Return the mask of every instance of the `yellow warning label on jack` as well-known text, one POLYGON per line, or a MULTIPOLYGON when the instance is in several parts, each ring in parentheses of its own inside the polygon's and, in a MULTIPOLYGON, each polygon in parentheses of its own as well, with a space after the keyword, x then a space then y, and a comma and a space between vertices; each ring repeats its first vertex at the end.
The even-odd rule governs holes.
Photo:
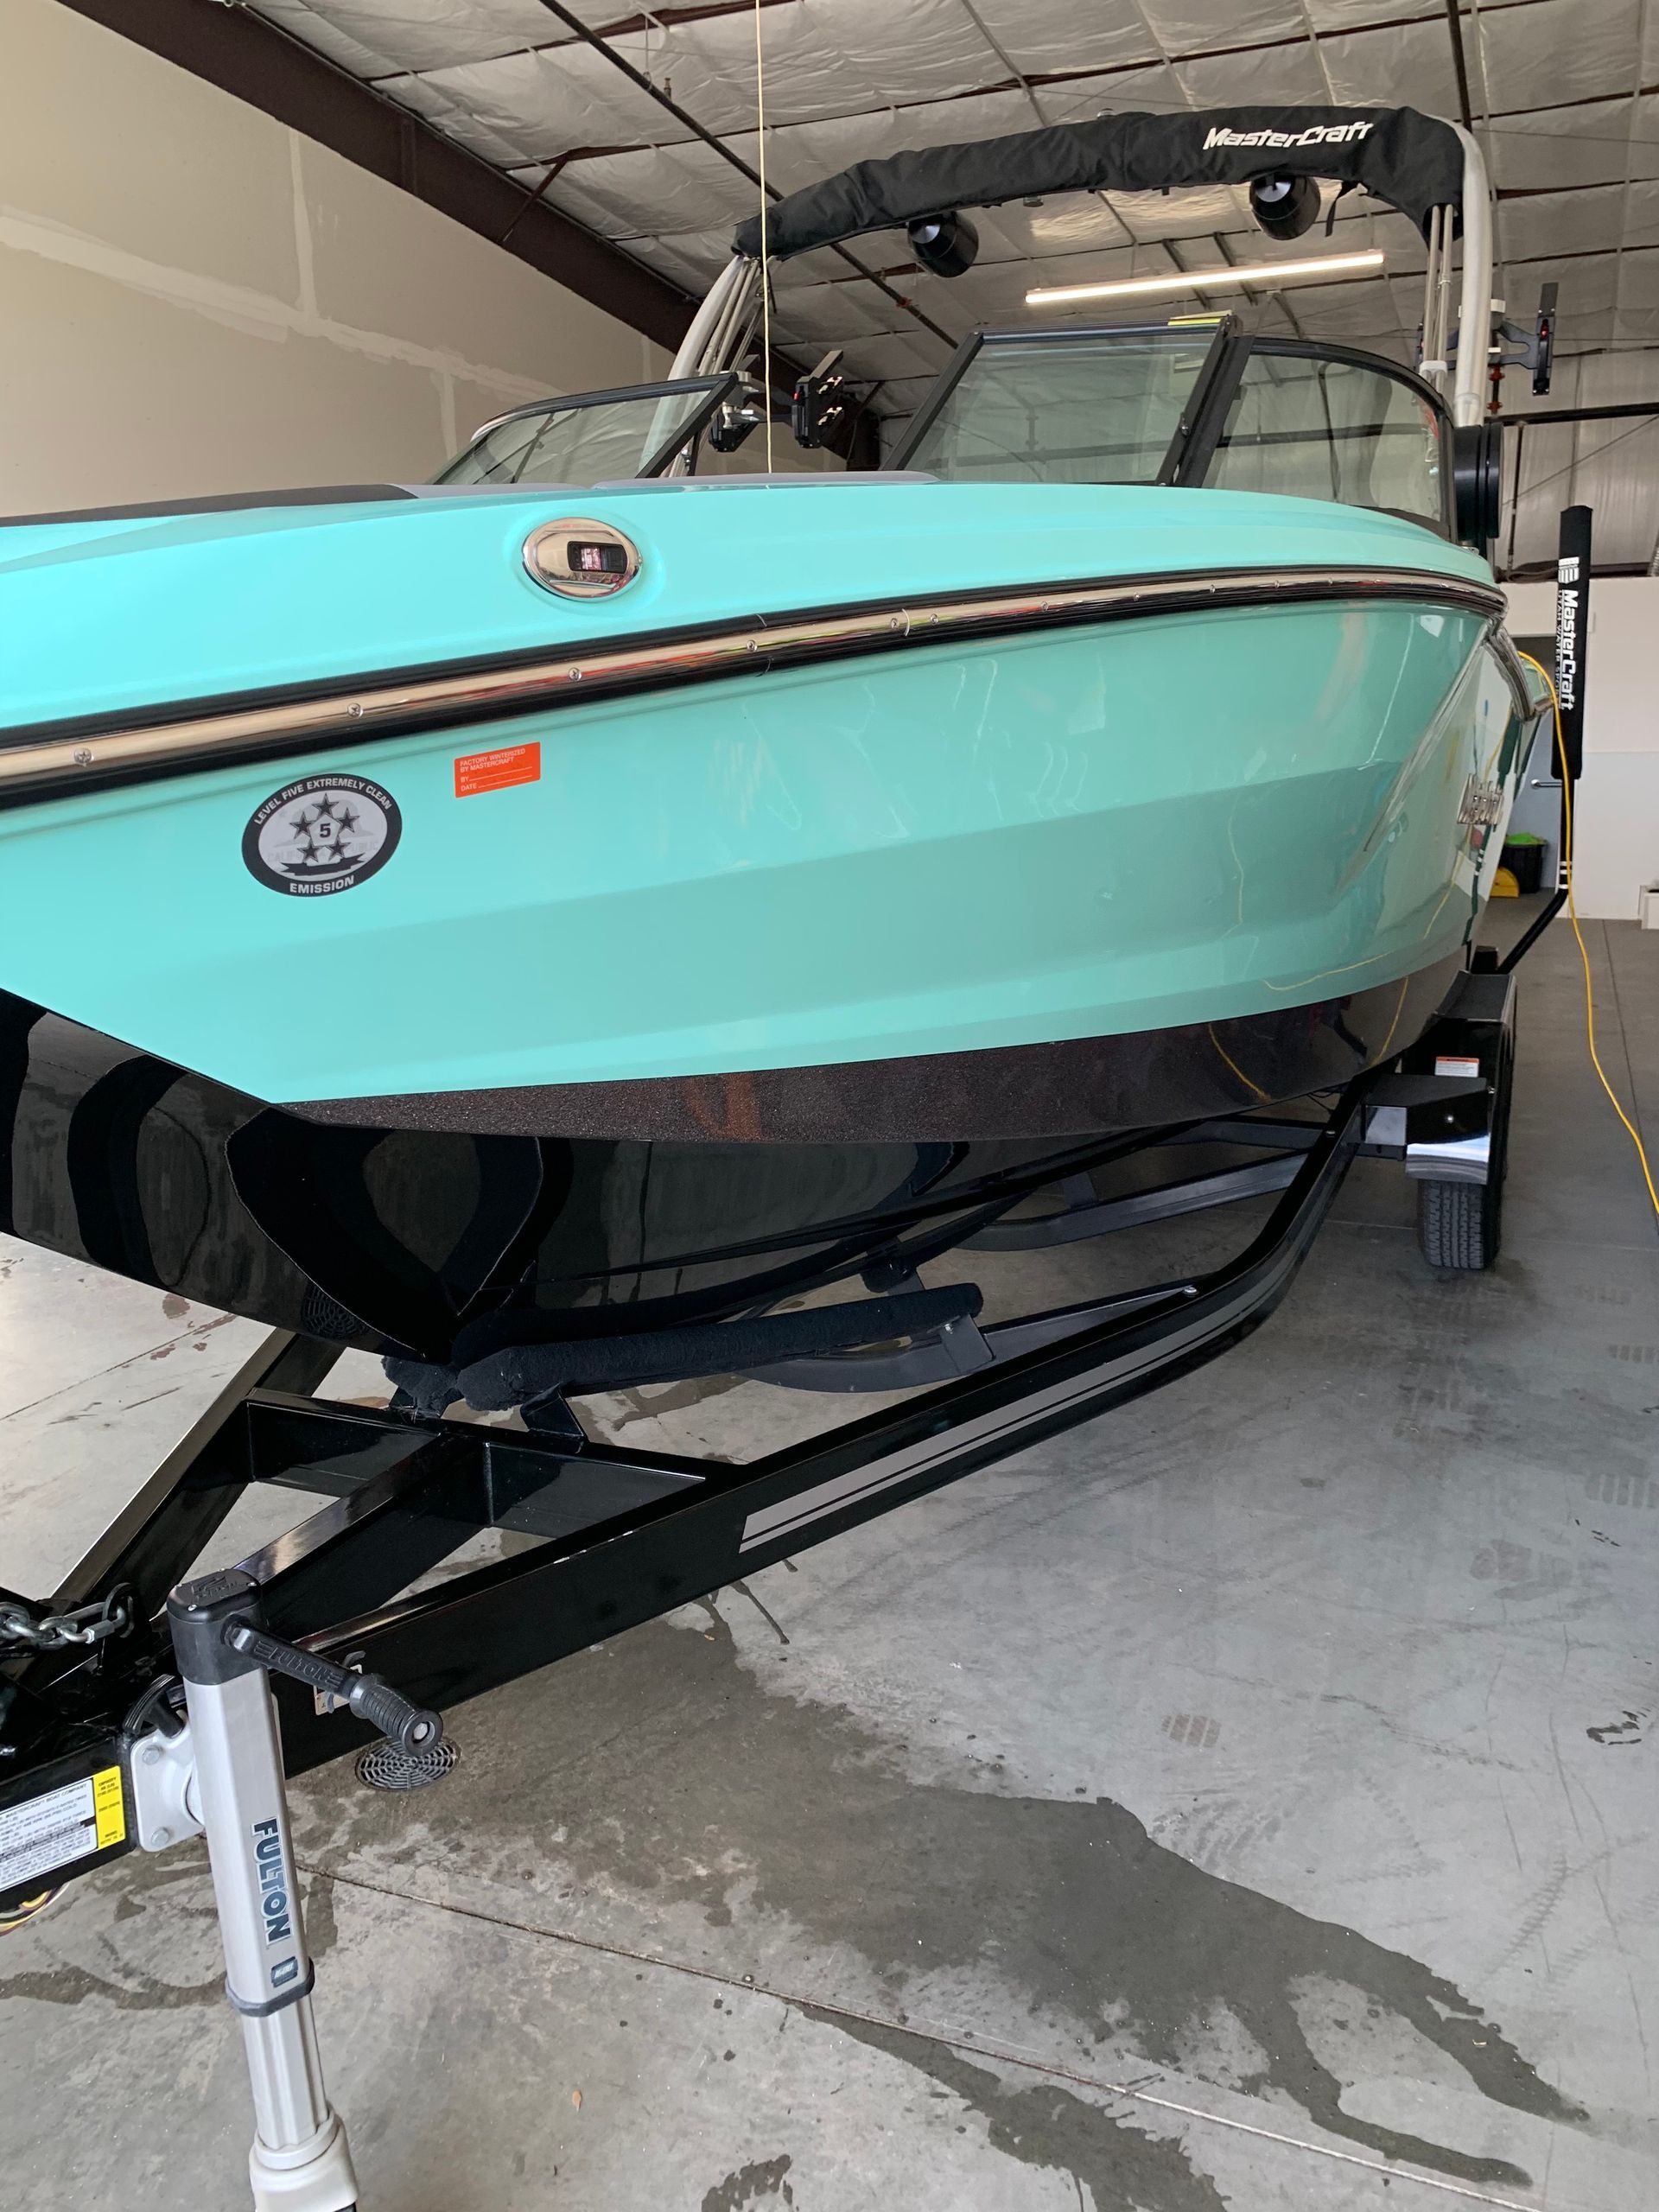
POLYGON ((100 1771, 92 1777, 97 1842, 99 1849, 124 1841, 127 1834, 121 1773, 118 1765, 100 1771))

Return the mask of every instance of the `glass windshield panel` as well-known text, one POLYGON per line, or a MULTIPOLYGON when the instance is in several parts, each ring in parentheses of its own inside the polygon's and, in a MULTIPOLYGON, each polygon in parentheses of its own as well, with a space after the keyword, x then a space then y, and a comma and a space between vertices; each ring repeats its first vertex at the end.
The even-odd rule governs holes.
POLYGON ((1287 494, 1395 512, 1442 525, 1445 510, 1440 418, 1429 402, 1409 385, 1382 371, 1351 361, 1274 353, 1258 346, 1251 352, 1205 480, 1210 487, 1287 494))
POLYGON ((1214 336, 1211 329, 1188 332, 1090 334, 982 344, 906 459, 906 466, 946 478, 1100 484, 1155 482, 1214 336))
POLYGON ((550 409, 545 412, 512 417, 486 431, 440 474, 441 483, 550 483, 583 486, 634 477, 705 409, 712 386, 701 383, 676 390, 640 392, 603 402, 550 409))
POLYGON ((440 474, 437 481, 463 483, 512 481, 544 419, 537 415, 514 418, 490 428, 440 474))

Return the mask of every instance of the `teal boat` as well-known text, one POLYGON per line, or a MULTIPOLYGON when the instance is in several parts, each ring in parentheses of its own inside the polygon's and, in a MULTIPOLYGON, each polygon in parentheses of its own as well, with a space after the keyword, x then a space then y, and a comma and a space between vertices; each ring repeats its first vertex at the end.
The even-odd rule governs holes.
MULTIPOLYGON (((1040 1185, 1211 1117, 1338 1087, 1412 1042, 1465 964, 1540 705, 1502 631, 1503 601, 1485 558, 1495 469, 1477 348, 1419 374, 1341 346, 1255 335, 1234 321, 979 333, 963 346, 884 468, 855 474, 707 474, 765 412, 743 373, 760 306, 760 244, 744 237, 663 384, 547 402, 489 425, 433 486, 368 486, 20 519, 0 532, 0 1228, 203 1301, 322 1337, 442 1363, 537 1338, 626 1333, 760 1311, 788 1294, 874 1271, 898 1232, 931 1224, 941 1250, 1040 1185)), ((1426 221, 1444 330, 1452 214, 1462 207, 1466 328, 1487 232, 1478 154, 1447 124, 1255 111, 1198 118, 1166 181, 1265 180, 1264 207, 1321 175, 1360 181, 1426 221)), ((1130 119, 871 163, 773 210, 772 257, 893 222, 942 266, 972 233, 961 206, 1121 176, 1130 119)), ((797 395, 794 427, 811 442, 843 401, 831 377, 797 395)))

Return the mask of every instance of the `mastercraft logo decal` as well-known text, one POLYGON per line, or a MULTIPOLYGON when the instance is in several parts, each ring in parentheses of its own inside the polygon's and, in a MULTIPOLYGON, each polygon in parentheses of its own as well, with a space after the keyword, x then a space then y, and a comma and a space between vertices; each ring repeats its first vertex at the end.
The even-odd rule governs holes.
POLYGON ((1503 815, 1503 790, 1499 784, 1482 780, 1471 773, 1466 780, 1459 810, 1459 821, 1463 826, 1484 829, 1496 826, 1503 815))
POLYGON ((290 784, 268 798, 250 819, 243 835, 243 858, 251 874, 269 889, 297 896, 321 896, 349 890, 377 873, 392 856, 401 836, 401 813, 389 792, 367 779, 343 773, 310 777, 290 784))
POLYGON ((1370 120, 1357 119, 1345 124, 1312 126, 1298 133, 1286 133, 1263 129, 1244 134, 1224 127, 1211 128, 1204 142, 1203 150, 1217 148, 1288 148, 1325 143, 1345 143, 1368 136, 1373 126, 1370 120))
POLYGON ((1582 597, 1580 557, 1567 555, 1558 561, 1556 682, 1559 705, 1563 713, 1572 710, 1577 701, 1579 664, 1578 644, 1579 620, 1582 597))

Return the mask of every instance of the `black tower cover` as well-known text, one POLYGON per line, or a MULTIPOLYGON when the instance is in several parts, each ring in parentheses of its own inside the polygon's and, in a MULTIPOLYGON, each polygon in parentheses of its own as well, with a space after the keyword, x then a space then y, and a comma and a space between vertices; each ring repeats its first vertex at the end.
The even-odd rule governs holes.
MULTIPOLYGON (((1171 116, 1135 111, 994 138, 942 146, 863 162, 781 200, 767 212, 766 244, 769 256, 782 258, 851 237, 957 210, 1071 191, 1140 191, 1210 184, 1241 184, 1264 174, 1307 175, 1364 188, 1424 227, 1431 207, 1460 203, 1464 149, 1452 125, 1412 110, 1254 106, 1171 116)), ((761 251, 759 215, 739 226, 734 250, 753 258, 761 251)))

